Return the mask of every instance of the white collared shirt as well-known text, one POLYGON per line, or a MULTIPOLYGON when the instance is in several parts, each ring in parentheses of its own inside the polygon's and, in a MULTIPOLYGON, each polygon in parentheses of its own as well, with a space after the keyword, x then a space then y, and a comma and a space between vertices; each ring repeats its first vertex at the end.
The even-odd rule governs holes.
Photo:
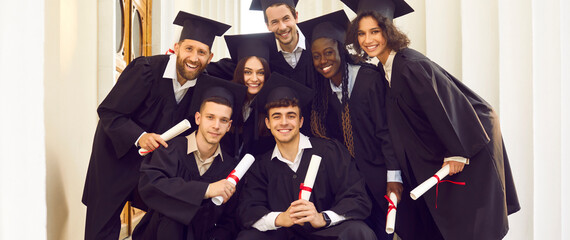
POLYGON ((177 75, 176 64, 177 57, 175 54, 171 54, 164 73, 162 78, 168 78, 172 79, 173 87, 176 100, 177 103, 181 103, 180 102, 185 95, 189 88, 194 87, 196 84, 196 79, 191 80, 187 81, 184 85, 180 85, 180 84, 177 79, 177 75))
MULTIPOLYGON (((282 162, 286 163, 294 172, 296 172, 300 164, 304 150, 312 148, 312 146, 308 137, 300 133, 299 134, 300 136, 298 150, 297 154, 293 162, 284 158, 276 145, 274 149, 271 158, 271 162, 275 159, 282 162)), ((275 230, 281 227, 275 226, 275 221, 277 217, 281 212, 270 212, 261 218, 251 226, 262 232, 270 230, 275 230)), ((330 226, 336 225, 340 222, 345 220, 345 216, 341 216, 331 210, 327 210, 322 212, 324 212, 328 215, 331 220, 330 226)))
MULTIPOLYGON (((355 82, 356 77, 361 66, 360 65, 356 65, 348 64, 348 97, 350 98, 355 82)), ((329 79, 330 86, 333 93, 335 93, 340 102, 342 103, 342 83, 338 86, 337 86, 330 80, 329 79)))
POLYGON ((385 77, 388 82, 389 86, 391 86, 391 79, 392 67, 395 55, 396 55, 396 52, 392 50, 391 51, 385 64, 383 64, 383 66, 385 73, 385 77))
POLYGON ((289 65, 293 68, 295 68, 300 59, 302 52, 302 51, 306 49, 305 41, 305 37, 301 31, 300 31, 297 26, 298 38, 298 42, 295 48, 292 52, 287 52, 282 49, 278 40, 276 38, 275 40, 277 43, 277 50, 282 53, 285 59, 289 65))

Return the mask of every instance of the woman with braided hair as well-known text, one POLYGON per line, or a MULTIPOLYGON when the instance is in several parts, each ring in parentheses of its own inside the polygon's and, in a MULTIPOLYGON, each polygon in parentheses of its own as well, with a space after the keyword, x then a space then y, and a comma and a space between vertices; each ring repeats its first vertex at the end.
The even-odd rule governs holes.
POLYGON ((332 138, 344 143, 354 159, 359 170, 365 179, 368 191, 374 201, 371 217, 366 221, 375 232, 379 239, 392 239, 384 232, 387 204, 384 195, 394 192, 400 197, 402 190, 401 180, 395 176, 399 168, 391 144, 386 122, 384 103, 386 87, 381 75, 372 64, 355 64, 350 55, 344 46, 345 29, 349 21, 345 14, 342 10, 300 23, 299 28, 304 32, 309 34, 310 50, 312 54, 313 64, 317 72, 314 84, 315 95, 313 101, 311 120, 311 128, 314 135, 323 138, 332 138), (394 175, 389 180, 387 170, 395 170, 389 173, 394 175))

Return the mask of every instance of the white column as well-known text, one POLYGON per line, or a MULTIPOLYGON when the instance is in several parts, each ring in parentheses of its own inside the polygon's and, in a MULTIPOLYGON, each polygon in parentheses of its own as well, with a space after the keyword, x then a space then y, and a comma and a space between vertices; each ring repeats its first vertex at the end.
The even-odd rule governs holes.
POLYGON ((561 239, 570 239, 570 227, 570 206, 567 205, 570 201, 570 173, 570 147, 570 46, 567 45, 570 41, 570 15, 568 14, 570 11, 570 1, 560 1, 560 12, 561 24, 560 28, 561 38, 560 44, 561 52, 561 70, 562 74, 561 79, 561 101, 562 128, 561 132, 562 136, 561 143, 562 141, 561 172, 561 180, 561 198, 562 207, 561 215, 562 217, 561 226, 567 226, 562 228, 562 234, 561 239))
POLYGON ((428 36, 426 32, 426 28, 431 19, 428 19, 426 11, 428 11, 427 6, 429 2, 430 6, 432 4, 432 0, 413 0, 409 0, 405 1, 414 9, 414 12, 408 14, 395 19, 394 20, 394 24, 403 32, 408 36, 411 42, 410 47, 426 55, 427 49, 427 41, 428 36))
POLYGON ((498 15, 498 4, 496 0, 482 0, 478 1, 466 0, 461 0, 462 41, 462 81, 485 99, 495 108, 499 111, 499 58, 498 15))
POLYGON ((532 0, 533 49, 532 47, 534 114, 534 182, 534 239, 561 239, 561 219, 561 131, 562 127, 561 120, 562 100, 561 91, 561 67, 560 63, 561 57, 560 48, 561 44, 568 44, 561 42, 560 5, 560 0, 532 0))
POLYGON ((100 11, 97 11, 97 58, 98 73, 97 75, 98 81, 97 83, 98 103, 101 103, 113 87, 115 82, 115 70, 116 38, 116 11, 121 11, 120 9, 116 9, 116 1, 98 1, 97 6, 100 11))
POLYGON ((499 0, 499 72, 500 80, 499 84, 500 102, 500 116, 502 133, 509 158, 518 195, 522 210, 510 216, 509 221, 510 230, 506 238, 514 240, 527 239, 533 235, 533 185, 534 181, 533 174, 533 100, 533 70, 532 61, 533 55, 531 49, 533 48, 532 33, 532 17, 531 0, 499 0))
POLYGON ((0 130, 2 134, 0 138, 0 150, 2 154, 0 160, 0 240, 21 239, 46 239, 46 170, 45 153, 44 94, 44 36, 45 30, 44 19, 45 1, 21 0, 19 1, 2 1, 0 12, 0 71, 0 130))
POLYGON ((462 21, 461 12, 461 1, 449 0, 430 0, 426 2, 425 11, 426 19, 425 23, 426 45, 426 55, 433 61, 437 63, 460 80, 462 79, 462 44, 461 25, 462 21))
MULTIPOLYGON (((45 97, 44 101, 45 113, 46 140, 47 195, 42 197, 47 199, 48 221, 48 239, 68 240, 83 239, 86 209, 81 200, 97 119, 96 108, 98 104, 97 88, 98 84, 98 48, 101 47, 102 51, 111 51, 115 40, 109 35, 105 35, 109 41, 98 45, 98 12, 105 11, 112 12, 112 9, 99 9, 98 1, 60 0, 46 0, 46 17, 43 23, 46 27, 45 42, 45 97)), ((113 77, 104 80, 112 81, 113 77)))

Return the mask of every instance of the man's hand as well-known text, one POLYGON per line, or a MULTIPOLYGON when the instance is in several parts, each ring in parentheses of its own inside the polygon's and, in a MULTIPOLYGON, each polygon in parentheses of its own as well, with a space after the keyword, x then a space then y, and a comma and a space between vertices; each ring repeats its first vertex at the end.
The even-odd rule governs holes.
POLYGON ((168 147, 168 144, 164 141, 160 135, 153 133, 144 133, 140 138, 138 142, 138 144, 140 147, 149 151, 153 151, 161 145, 165 146, 163 147, 168 147))
POLYGON ((448 165, 448 163, 450 167, 450 171, 449 175, 451 176, 458 173, 462 171, 465 165, 464 163, 455 161, 448 161, 443 163, 442 167, 448 165))
POLYGON ((224 200, 223 203, 226 203, 233 194, 235 191, 235 185, 234 185, 227 180, 223 179, 214 183, 210 183, 207 191, 205 196, 206 198, 210 198, 218 196, 222 196, 224 200))
POLYGON ((291 214, 291 205, 286 211, 279 214, 275 220, 275 226, 278 227, 291 227, 294 223, 295 219, 290 216, 291 214))
POLYGON ((401 200, 401 195, 403 190, 403 186, 402 183, 398 182, 388 182, 387 185, 387 192, 386 194, 389 198, 391 192, 395 193, 397 197, 397 202, 398 204, 401 200))
POLYGON ((306 222, 309 222, 313 228, 320 228, 325 226, 326 224, 322 214, 317 211, 313 203, 304 199, 300 199, 293 202, 290 207, 291 213, 290 217, 295 219, 294 224, 302 225, 306 222))

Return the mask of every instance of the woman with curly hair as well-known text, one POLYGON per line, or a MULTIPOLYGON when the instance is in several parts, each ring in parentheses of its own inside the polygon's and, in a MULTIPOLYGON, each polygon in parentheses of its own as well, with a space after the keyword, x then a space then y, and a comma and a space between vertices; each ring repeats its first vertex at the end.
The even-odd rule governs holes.
POLYGON ((384 104, 385 88, 384 81, 378 81, 382 76, 372 64, 356 64, 344 45, 346 31, 349 21, 344 11, 342 10, 300 23, 299 28, 308 35, 313 62, 316 73, 314 85, 315 95, 313 100, 312 113, 310 122, 312 131, 315 136, 323 138, 332 138, 344 143, 355 160, 359 170, 365 179, 366 185, 374 203, 371 214, 366 221, 375 232, 379 239, 393 239, 385 233, 385 229, 387 205, 384 195, 394 192, 399 196, 403 188, 400 179, 387 173, 399 170, 387 127, 384 104))
POLYGON ((402 10, 407 4, 402 0, 352 1, 354 9, 358 14, 351 24, 347 33, 347 41, 362 58, 377 58, 379 62, 379 70, 384 72, 384 80, 388 86, 386 102, 389 129, 392 137, 396 154, 403 172, 405 188, 412 189, 446 165, 450 166, 449 180, 456 182, 465 182, 465 187, 447 183, 427 192, 413 204, 413 210, 417 212, 418 228, 411 239, 451 239, 502 239, 508 231, 508 215, 520 209, 509 164, 500 130, 498 117, 492 106, 444 69, 420 53, 407 47, 410 42, 406 35, 397 29, 391 19, 407 12, 402 10))

